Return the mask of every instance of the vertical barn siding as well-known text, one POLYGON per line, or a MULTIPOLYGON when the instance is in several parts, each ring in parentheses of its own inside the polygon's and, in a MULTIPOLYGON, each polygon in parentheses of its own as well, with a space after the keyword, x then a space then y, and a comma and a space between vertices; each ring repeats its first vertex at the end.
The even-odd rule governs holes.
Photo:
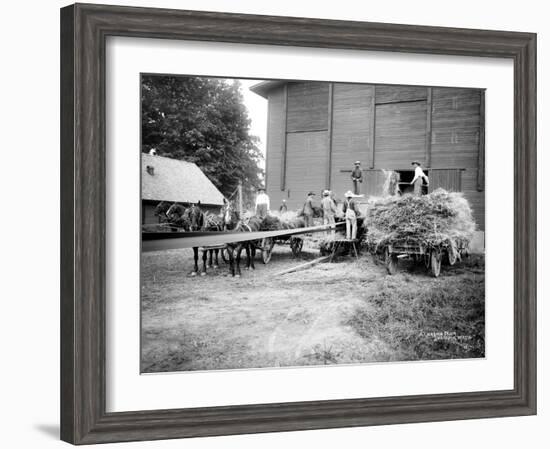
POLYGON ((152 203, 147 201, 142 201, 142 224, 155 224, 159 223, 159 217, 155 215, 155 210, 158 203, 156 202, 152 203))
POLYGON ((382 85, 376 87, 376 104, 386 103, 410 101, 423 100, 427 99, 427 87, 407 86, 400 86, 382 85))
POLYGON ((282 154, 283 150, 284 138, 282 131, 284 116, 283 106, 284 98, 284 91, 283 87, 279 87, 269 92, 268 103, 268 119, 266 149, 266 190, 270 198, 273 209, 277 208, 285 194, 281 189, 282 154))
POLYGON ((360 193, 366 196, 382 196, 384 192, 383 191, 385 180, 385 175, 383 170, 365 170, 363 177, 363 183, 360 188, 360 193))
POLYGON ((328 126, 329 83, 324 82, 293 82, 288 84, 288 103, 287 126, 287 132, 311 131, 316 130, 326 130, 328 126))
MULTIPOLYGON (((423 161, 425 156, 426 140, 427 101, 414 101, 412 102, 405 102, 381 104, 376 104, 375 139, 375 168, 382 169, 389 169, 408 168, 413 160, 423 161)), ((378 95, 378 86, 376 90, 378 95)))
POLYGON ((451 192, 458 192, 462 191, 462 169, 433 169, 429 171, 429 185, 428 189, 430 193, 439 188, 441 188, 451 192))
POLYGON ((477 175, 480 138, 480 107, 481 93, 478 89, 433 88, 432 107, 432 155, 431 159, 433 168, 460 168, 464 169, 461 174, 462 191, 472 207, 474 216, 479 229, 484 230, 485 220, 485 195, 484 188, 479 192, 477 175))
POLYGON ((369 125, 373 113, 371 105, 374 87, 369 85, 335 83, 333 89, 333 114, 331 188, 338 198, 343 198, 343 194, 352 187, 349 171, 343 174, 342 170, 351 170, 355 160, 360 160, 365 169, 370 163, 370 136, 369 125))
POLYGON ((289 210, 297 209, 302 206, 309 191, 314 191, 317 195, 316 200, 318 203, 325 181, 325 170, 327 159, 327 154, 328 138, 327 131, 313 132, 291 133, 287 134, 287 191, 288 197, 287 201, 289 210))
MULTIPOLYGON (((269 92, 269 117, 267 135, 267 189, 272 201, 273 209, 277 209, 282 198, 288 198, 289 209, 301 208, 307 191, 312 190, 319 194, 321 189, 325 188, 328 150, 328 134, 325 130, 328 126, 328 83, 293 82, 288 84, 287 151, 287 189, 282 193, 280 184, 283 141, 282 131, 285 118, 283 112, 283 89, 280 85, 269 92)), ((434 184, 453 184, 460 183, 465 196, 471 204, 479 229, 484 230, 485 192, 478 190, 477 179, 480 133, 480 90, 474 89, 432 88, 431 167, 426 168, 450 170, 446 179, 443 171, 431 174, 434 184), (461 169, 459 181, 453 177, 457 172, 453 169, 461 169)), ((427 119, 427 89, 413 86, 376 86, 375 161, 375 169, 410 169, 410 162, 415 159, 425 162, 427 119)), ((334 83, 333 101, 331 188, 340 197, 351 187, 350 174, 340 170, 350 170, 355 159, 361 160, 364 168, 370 167, 369 126, 373 111, 372 100, 373 85, 334 83)), ((376 170, 366 170, 361 190, 368 195, 376 195, 383 180, 383 172, 376 170)))

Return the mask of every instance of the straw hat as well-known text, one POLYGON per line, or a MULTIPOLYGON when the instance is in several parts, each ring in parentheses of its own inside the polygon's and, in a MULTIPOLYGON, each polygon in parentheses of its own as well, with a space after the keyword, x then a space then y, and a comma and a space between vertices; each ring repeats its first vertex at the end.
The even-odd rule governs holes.
POLYGON ((354 195, 354 193, 348 190, 345 194, 345 197, 353 197, 354 195))
POLYGON ((362 163, 359 161, 355 161, 355 165, 359 165, 362 163))
POLYGON ((324 190, 323 192, 323 196, 327 196, 330 195, 330 191, 328 190, 324 190))

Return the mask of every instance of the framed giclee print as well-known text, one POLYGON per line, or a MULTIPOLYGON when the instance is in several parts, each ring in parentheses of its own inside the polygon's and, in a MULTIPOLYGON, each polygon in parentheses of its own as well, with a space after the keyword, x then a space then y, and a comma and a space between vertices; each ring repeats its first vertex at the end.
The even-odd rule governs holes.
POLYGON ((61 11, 61 439, 79 444, 536 414, 536 138, 536 35, 524 33, 76 4, 61 11))

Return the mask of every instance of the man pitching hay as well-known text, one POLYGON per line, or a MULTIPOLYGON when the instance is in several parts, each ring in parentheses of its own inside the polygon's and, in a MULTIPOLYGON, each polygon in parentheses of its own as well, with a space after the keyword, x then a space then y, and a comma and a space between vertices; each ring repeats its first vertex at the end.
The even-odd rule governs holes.
POLYGON ((421 168, 421 164, 417 161, 413 161, 411 165, 415 166, 415 172, 414 177, 410 184, 414 186, 414 196, 421 196, 422 194, 423 181, 425 180, 427 185, 429 185, 429 181, 428 177, 421 168))

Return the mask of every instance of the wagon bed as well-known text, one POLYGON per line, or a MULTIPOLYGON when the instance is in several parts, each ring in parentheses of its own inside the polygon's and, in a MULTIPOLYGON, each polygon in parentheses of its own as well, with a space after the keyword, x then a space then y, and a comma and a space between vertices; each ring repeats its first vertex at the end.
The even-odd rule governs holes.
POLYGON ((434 277, 439 277, 444 256, 449 265, 454 265, 456 261, 461 259, 462 255, 466 253, 466 247, 463 243, 448 246, 432 247, 408 241, 404 242, 398 242, 386 245, 383 253, 386 267, 389 274, 393 274, 397 272, 399 258, 411 257, 416 261, 423 261, 434 277))

